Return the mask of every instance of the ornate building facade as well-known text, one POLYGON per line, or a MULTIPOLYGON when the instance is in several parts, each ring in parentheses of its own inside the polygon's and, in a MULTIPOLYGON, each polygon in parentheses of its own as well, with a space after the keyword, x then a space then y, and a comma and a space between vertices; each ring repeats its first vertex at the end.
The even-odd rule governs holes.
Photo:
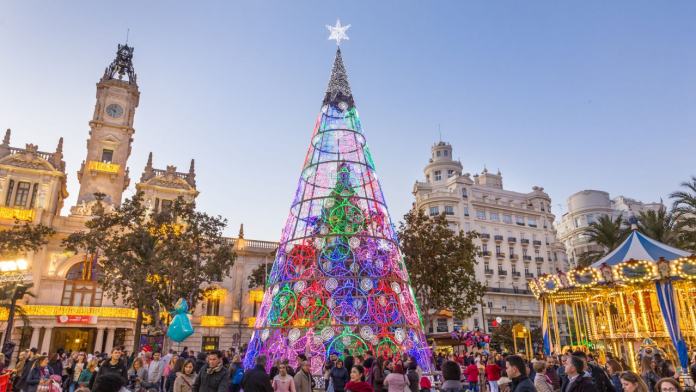
POLYGON ((483 256, 477 260, 476 273, 477 279, 487 287, 484 304, 469 320, 459 320, 443 317, 437 318, 429 328, 431 333, 451 332, 454 324, 491 333, 493 319, 500 317, 503 323, 521 323, 529 328, 540 327, 540 305, 528 288, 528 282, 541 275, 568 269, 564 246, 557 240, 553 224, 555 217, 551 210, 551 199, 544 189, 536 186, 528 194, 503 189, 503 177, 499 170, 495 175, 484 168, 481 175, 464 173, 462 163, 453 159, 452 147, 449 143, 439 142, 431 147, 431 157, 424 169, 425 180, 416 182, 412 191, 416 200, 414 205, 430 216, 445 213, 452 230, 477 231, 482 236, 474 241, 483 250, 483 256))
MULTIPOLYGON (((134 120, 140 97, 133 61, 133 47, 119 45, 116 58, 96 85, 96 102, 87 141, 87 154, 77 173, 80 188, 76 205, 71 207, 69 216, 60 215, 65 201, 68 196, 66 166, 62 152, 64 139, 58 139, 55 152, 41 152, 38 145, 28 144, 23 148, 11 146, 11 131, 7 130, 0 147, 0 230, 12 227, 15 219, 44 224, 57 232, 41 250, 27 255, 17 255, 28 261, 29 271, 25 280, 32 283, 36 299, 28 296, 18 303, 25 309, 29 323, 25 326, 21 319, 16 319, 10 336, 21 349, 36 347, 41 352, 55 352, 59 347, 68 350, 109 351, 112 347, 122 345, 130 348, 136 338, 155 346, 161 343, 163 336, 149 335, 146 329, 141 337, 134 337, 135 311, 107 298, 98 283, 99 267, 89 255, 68 253, 60 244, 72 232, 84 230, 94 204, 102 200, 107 209, 121 205, 124 190, 130 185, 128 162, 134 141, 134 120)), ((194 334, 181 344, 196 350, 236 347, 249 339, 251 326, 261 300, 262 290, 249 290, 246 278, 259 263, 273 259, 278 243, 244 239, 241 230, 238 238, 230 238, 238 257, 230 277, 214 284, 219 290, 193 310, 194 334)), ((195 167, 192 159, 188 172, 178 172, 176 166, 166 166, 165 170, 154 168, 151 154, 136 189, 145 193, 146 205, 152 208, 164 208, 179 196, 193 201, 199 193, 195 179, 195 167)), ((0 311, 0 320, 7 320, 8 313, 0 311)))

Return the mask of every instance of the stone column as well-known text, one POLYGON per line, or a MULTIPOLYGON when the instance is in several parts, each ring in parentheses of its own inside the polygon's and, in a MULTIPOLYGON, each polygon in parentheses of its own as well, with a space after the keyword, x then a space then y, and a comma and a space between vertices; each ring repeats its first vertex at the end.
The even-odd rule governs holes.
POLYGON ((115 328, 109 328, 107 332, 107 336, 105 348, 105 352, 109 355, 112 349, 113 349, 115 334, 115 328))
POLYGON ((95 351, 100 351, 101 353, 101 349, 103 345, 104 333, 105 328, 101 327, 102 328, 97 328, 97 333, 95 341, 94 350, 95 351))
POLYGON ((50 346, 51 342, 52 334, 53 327, 45 327, 44 337, 43 339, 42 346, 40 352, 42 353, 44 352, 49 353, 50 346))
POLYGON ((38 349, 39 340, 40 336, 40 327, 33 327, 32 335, 31 337, 30 344, 30 348, 36 348, 38 349))

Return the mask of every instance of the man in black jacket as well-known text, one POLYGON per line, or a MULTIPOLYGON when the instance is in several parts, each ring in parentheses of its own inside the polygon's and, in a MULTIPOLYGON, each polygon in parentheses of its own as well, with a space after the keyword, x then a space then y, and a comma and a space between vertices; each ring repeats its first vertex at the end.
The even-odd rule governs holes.
MULTIPOLYGON (((572 356, 578 357, 584 362, 584 371, 588 373, 592 378, 595 386, 598 392, 617 392, 605 371, 600 367, 596 365, 588 363, 587 356, 583 351, 575 351, 572 356)), ((562 390, 564 384, 568 382, 567 376, 564 380, 562 377, 562 390)), ((570 362, 572 358, 570 356, 567 361, 570 362)))
POLYGON ((343 356, 344 354, 344 365, 349 374, 350 374, 351 370, 354 365, 354 357, 350 354, 348 349, 344 349, 343 356))
POLYGON ((192 392, 227 392, 230 379, 229 371, 225 368, 224 368, 222 359, 223 355, 221 351, 217 350, 212 350, 207 357, 207 363, 202 367, 195 380, 192 388, 192 392))
POLYGON ((510 392, 538 392, 533 383, 527 375, 525 362, 523 358, 517 355, 510 355, 506 357, 506 374, 512 381, 510 389, 510 392))
POLYGON ((598 391, 590 375, 584 371, 585 364, 581 358, 577 356, 570 356, 567 360, 566 370, 565 374, 568 380, 562 388, 562 392, 598 392, 598 391))
MULTIPOLYGON (((266 371, 267 357, 262 354, 255 357, 255 368, 245 371, 241 384, 241 386, 244 392, 273 392, 270 377, 266 371)), ((193 392, 199 392, 194 390, 193 392)))
POLYGON ((29 357, 26 362, 23 369, 18 382, 17 388, 24 391, 28 391, 28 386, 26 383, 27 378, 29 373, 32 368, 35 361, 38 356, 37 354, 38 350, 35 348, 31 348, 29 352, 29 357))
POLYGON ((90 390, 94 390, 99 381, 101 377, 107 374, 113 374, 119 376, 123 381, 124 386, 128 382, 127 374, 127 370, 125 366, 121 360, 120 361, 121 352, 120 348, 114 348, 111 353, 111 358, 107 361, 105 360, 99 367, 97 374, 91 380, 89 384, 90 390))
POLYGON ((205 353, 201 352, 197 354, 195 363, 194 368, 196 374, 199 374, 201 369, 206 365, 207 357, 205 353))

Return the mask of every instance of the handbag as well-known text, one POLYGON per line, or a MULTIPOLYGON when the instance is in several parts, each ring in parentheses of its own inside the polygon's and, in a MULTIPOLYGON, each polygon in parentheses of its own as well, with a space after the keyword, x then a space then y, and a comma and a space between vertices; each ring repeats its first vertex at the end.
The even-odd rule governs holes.
POLYGON ((334 389, 333 382, 330 378, 329 383, 329 384, 326 390, 326 392, 334 392, 334 389))

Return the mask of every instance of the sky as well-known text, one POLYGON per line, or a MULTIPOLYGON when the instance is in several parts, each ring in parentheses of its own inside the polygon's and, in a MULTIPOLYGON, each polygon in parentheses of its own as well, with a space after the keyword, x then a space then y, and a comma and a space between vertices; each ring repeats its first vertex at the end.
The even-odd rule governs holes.
POLYGON ((128 44, 134 47, 134 64, 142 97, 136 112, 133 151, 128 163, 132 181, 124 196, 131 197, 151 150, 156 169, 172 165, 184 172, 195 157, 200 210, 229 219, 226 235, 235 236, 243 222, 246 239, 277 241, 286 220, 337 49, 325 26, 340 18, 350 38, 340 46, 364 129, 393 220, 397 223, 412 206, 414 181, 422 179, 432 145, 441 139, 452 144, 467 173, 476 174, 484 168, 502 171, 505 189, 526 193, 541 185, 551 197, 556 217, 567 211, 567 197, 583 189, 598 189, 648 202, 664 200, 696 171, 696 1, 469 1, 204 1, 4 1, 0 2, 0 129, 12 128, 12 147, 38 143, 40 151, 53 151, 62 135, 70 195, 63 213, 76 204, 79 187, 76 173, 85 157, 89 126, 95 103, 95 86, 130 28, 128 44))

